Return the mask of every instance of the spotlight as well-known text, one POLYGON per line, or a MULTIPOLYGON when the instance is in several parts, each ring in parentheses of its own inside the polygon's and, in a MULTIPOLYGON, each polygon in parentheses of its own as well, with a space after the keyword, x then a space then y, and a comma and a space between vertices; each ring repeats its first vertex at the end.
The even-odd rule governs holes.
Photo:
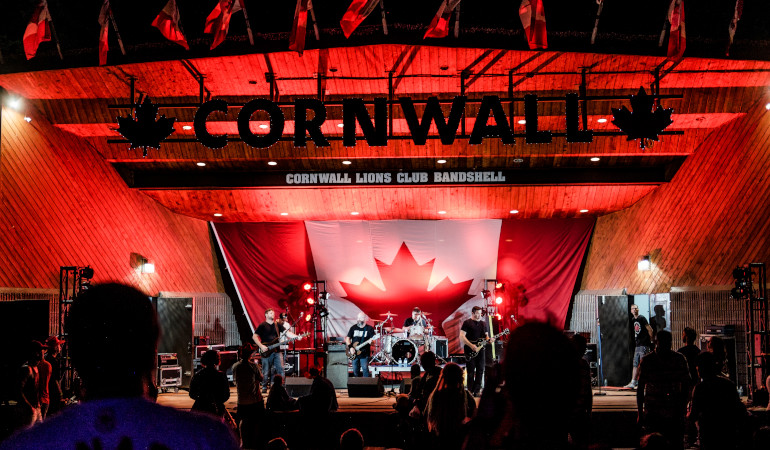
POLYGON ((85 279, 89 279, 93 278, 94 274, 94 269, 89 266, 80 269, 79 272, 80 277, 85 279))
POLYGON ((307 282, 303 284, 303 288, 305 291, 309 291, 311 290, 313 286, 312 283, 308 282, 307 282))
POLYGON ((312 318, 312 314, 308 313, 305 317, 305 320, 308 322, 310 322, 312 318))
POLYGON ((498 321, 502 320, 502 315, 500 313, 496 313, 495 316, 495 317, 498 321))
POLYGON ((738 300, 747 298, 751 295, 752 291, 751 271, 745 267, 739 267, 733 270, 733 276, 735 280, 735 288, 732 289, 730 294, 733 299, 738 299, 738 300))
POLYGON ((638 266, 637 266, 639 271, 649 271, 651 270, 650 255, 646 255, 642 257, 642 259, 638 262, 638 266))
POLYGON ((502 282, 496 282, 495 287, 496 290, 504 290, 504 283, 502 282))
POLYGON ((17 110, 21 107, 21 103, 22 103, 20 98, 13 98, 9 100, 8 101, 7 105, 11 108, 17 110))
POLYGON ((495 303, 499 305, 503 303, 503 298, 499 296, 497 298, 496 296, 495 303))
POLYGON ((307 304, 310 305, 314 305, 315 303, 315 299, 311 297, 308 297, 306 300, 307 304))

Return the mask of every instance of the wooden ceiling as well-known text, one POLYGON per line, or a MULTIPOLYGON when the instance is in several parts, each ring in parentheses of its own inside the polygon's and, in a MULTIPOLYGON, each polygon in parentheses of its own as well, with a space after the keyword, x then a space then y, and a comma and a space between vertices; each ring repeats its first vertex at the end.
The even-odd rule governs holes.
MULTIPOLYGON (((310 50, 301 57, 289 52, 205 58, 0 75, 0 86, 25 98, 27 115, 49 121, 59 128, 84 139, 125 178, 130 187, 136 173, 166 172, 181 182, 167 188, 140 187, 147 195, 178 213, 206 220, 227 221, 442 219, 575 217, 586 214, 600 215, 626 208, 665 182, 551 182, 541 185, 476 186, 336 188, 282 188, 185 185, 184 179, 215 173, 279 171, 400 171, 457 169, 468 170, 514 169, 521 170, 601 169, 607 171, 659 167, 671 174, 713 131, 748 112, 770 84, 770 62, 686 58, 674 63, 662 57, 417 46, 387 44, 381 45, 310 50), (521 98, 528 93, 551 98, 579 92, 584 69, 588 96, 631 96, 642 86, 649 91, 656 69, 661 74, 660 89, 662 106, 675 109, 671 129, 682 134, 661 136, 661 140, 645 150, 623 136, 596 136, 591 143, 571 144, 556 136, 551 144, 532 145, 519 137, 514 145, 504 145, 496 138, 475 146, 460 138, 447 147, 435 139, 420 147, 405 139, 392 139, 387 147, 370 147, 361 141, 354 147, 345 147, 337 140, 329 147, 294 148, 290 142, 280 142, 268 149, 252 148, 239 141, 214 151, 196 142, 178 142, 195 135, 181 127, 191 123, 195 109, 164 107, 160 113, 177 118, 176 131, 158 150, 151 149, 145 159, 139 149, 130 150, 128 143, 117 143, 116 116, 131 113, 115 106, 130 103, 130 79, 134 77, 136 92, 164 105, 199 102, 197 73, 204 76, 204 97, 238 103, 271 96, 267 73, 275 74, 275 98, 282 102, 309 97, 332 101, 353 96, 368 99, 388 96, 390 73, 393 77, 394 97, 424 98, 434 95, 446 100, 460 94, 462 82, 468 98, 479 99, 484 95, 521 98)), ((630 105, 627 99, 589 101, 587 107, 589 129, 615 132, 610 109, 630 105)), ((564 130, 564 102, 539 102, 539 129, 564 130)), ((207 128, 213 133, 237 134, 234 115, 213 114, 207 128)), ((329 117, 322 131, 329 136, 341 136, 339 108, 328 107, 329 117)), ((395 106, 392 131, 395 136, 407 134, 400 108, 395 106)), ((476 105, 467 105, 467 126, 470 133, 476 105)), ((514 103, 515 121, 523 117, 523 102, 514 103)), ((288 108, 285 132, 293 130, 292 111, 288 108)), ((255 114, 252 128, 257 131, 261 118, 255 114)), ((515 125, 514 132, 523 133, 524 125, 515 125)))

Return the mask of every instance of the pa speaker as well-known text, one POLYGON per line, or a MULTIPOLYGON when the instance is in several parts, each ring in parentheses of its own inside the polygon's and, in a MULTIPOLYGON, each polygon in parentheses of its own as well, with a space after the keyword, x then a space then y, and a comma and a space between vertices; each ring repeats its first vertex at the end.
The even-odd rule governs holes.
POLYGON ((408 378, 410 379, 402 379, 401 382, 400 387, 400 391, 398 391, 402 394, 409 394, 411 390, 413 378, 408 378))
POLYGON ((349 397, 380 397, 384 395, 384 388, 380 379, 378 378, 358 377, 356 378, 349 378, 347 384, 349 397))
POLYGON ((310 394, 310 391, 313 380, 303 377, 287 377, 285 380, 285 386, 289 396, 294 397, 301 397, 310 394))

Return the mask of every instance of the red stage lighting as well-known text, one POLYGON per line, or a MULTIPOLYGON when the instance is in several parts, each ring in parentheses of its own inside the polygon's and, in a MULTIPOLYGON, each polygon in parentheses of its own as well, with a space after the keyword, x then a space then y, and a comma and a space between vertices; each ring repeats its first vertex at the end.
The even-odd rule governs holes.
POLYGON ((305 320, 308 322, 310 322, 312 318, 312 314, 308 314, 305 316, 305 320))
POLYGON ((315 302, 314 298, 310 297, 309 296, 306 300, 307 304, 310 305, 314 305, 315 303, 315 302))
POLYGON ((498 305, 503 303, 503 298, 499 296, 497 298, 496 296, 495 302, 497 305, 498 303, 498 305))
POLYGON ((500 313, 496 313, 498 314, 495 314, 495 318, 499 321, 502 320, 502 315, 500 313))
POLYGON ((311 283, 308 282, 303 285, 303 289, 306 291, 310 291, 311 290, 313 286, 312 283, 311 283))
POLYGON ((495 286, 496 290, 497 288, 498 290, 503 288, 504 284, 503 282, 497 282, 495 286))

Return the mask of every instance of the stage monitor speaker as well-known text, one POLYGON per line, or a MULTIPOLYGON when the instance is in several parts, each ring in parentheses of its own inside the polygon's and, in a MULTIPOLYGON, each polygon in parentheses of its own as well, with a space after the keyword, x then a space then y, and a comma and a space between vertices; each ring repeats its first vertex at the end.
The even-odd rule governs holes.
POLYGON ((400 391, 398 391, 402 394, 409 394, 411 390, 412 382, 413 378, 408 378, 410 379, 403 379, 401 380, 400 391))
POLYGON ((384 394, 384 387, 379 377, 375 378, 369 378, 361 377, 359 378, 350 378, 347 383, 348 393, 349 397, 382 397, 384 394))
POLYGON ((313 380, 303 377, 286 377, 285 380, 285 386, 289 396, 294 397, 301 397, 309 394, 313 380))
POLYGON ((349 361, 346 352, 333 351, 329 351, 327 355, 326 376, 332 383, 336 389, 345 389, 348 385, 348 367, 349 361))

